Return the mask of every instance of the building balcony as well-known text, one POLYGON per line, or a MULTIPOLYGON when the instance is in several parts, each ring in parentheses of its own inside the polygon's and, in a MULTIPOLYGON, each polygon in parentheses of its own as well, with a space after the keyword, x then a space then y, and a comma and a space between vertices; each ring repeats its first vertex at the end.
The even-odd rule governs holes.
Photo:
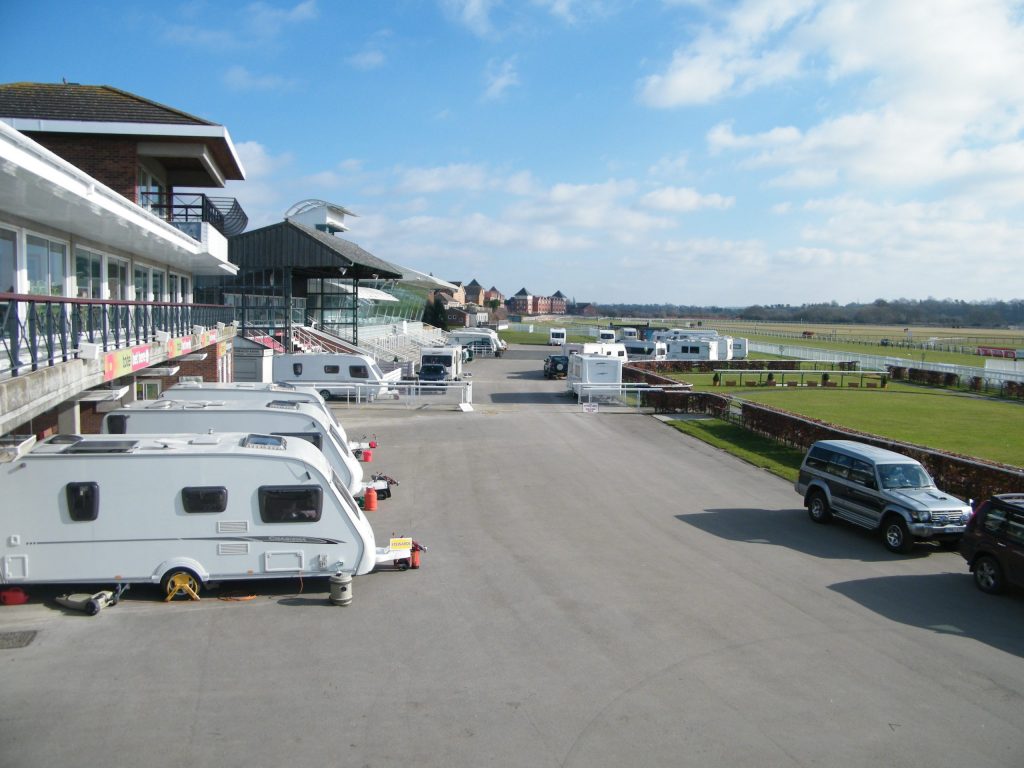
POLYGON ((239 234, 244 231, 248 223, 248 217, 235 198, 210 197, 202 193, 150 193, 142 192, 140 196, 139 204, 185 233, 197 241, 205 242, 201 228, 204 223, 210 225, 226 238, 239 234))

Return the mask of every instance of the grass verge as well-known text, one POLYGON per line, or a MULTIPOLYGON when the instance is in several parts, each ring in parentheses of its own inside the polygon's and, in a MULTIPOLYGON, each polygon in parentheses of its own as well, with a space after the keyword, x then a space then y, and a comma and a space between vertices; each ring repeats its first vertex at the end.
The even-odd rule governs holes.
POLYGON ((709 418, 692 420, 671 420, 666 423, 674 428, 768 471, 791 482, 795 482, 804 454, 801 450, 782 445, 759 435, 754 434, 740 427, 718 419, 709 418))

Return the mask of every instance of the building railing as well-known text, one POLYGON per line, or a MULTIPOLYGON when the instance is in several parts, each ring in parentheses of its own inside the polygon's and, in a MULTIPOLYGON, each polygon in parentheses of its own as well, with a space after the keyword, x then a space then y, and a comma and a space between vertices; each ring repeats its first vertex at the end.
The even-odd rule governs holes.
POLYGON ((172 193, 140 192, 139 204, 148 209, 155 215, 167 221, 196 240, 201 240, 200 225, 205 222, 210 224, 227 238, 242 233, 249 222, 247 215, 234 198, 209 197, 201 193, 172 193))
POLYGON ((231 307, 160 302, 143 302, 49 297, 27 294, 0 293, 0 376, 16 376, 75 359, 82 343, 96 344, 103 352, 156 341, 158 331, 177 337, 193 334, 194 326, 214 327, 218 322, 231 324, 234 314, 231 307))

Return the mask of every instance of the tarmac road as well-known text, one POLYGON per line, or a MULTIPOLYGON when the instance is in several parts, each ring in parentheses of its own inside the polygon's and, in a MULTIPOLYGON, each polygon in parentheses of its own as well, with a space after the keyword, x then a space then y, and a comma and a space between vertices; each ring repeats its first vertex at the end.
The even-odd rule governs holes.
POLYGON ((713 768, 784 766, 1024 766, 1024 603, 1020 596, 992 598, 977 592, 958 553, 924 548, 910 557, 890 555, 875 536, 841 524, 812 525, 789 484, 677 432, 649 415, 604 412, 585 414, 539 373, 544 350, 523 348, 498 359, 473 361, 474 413, 439 408, 336 410, 349 433, 375 432, 381 443, 370 468, 401 480, 373 518, 378 538, 409 533, 429 547, 419 571, 383 571, 355 579, 350 607, 331 606, 324 583, 290 581, 243 584, 248 601, 157 602, 154 592, 136 588, 123 603, 94 617, 66 613, 48 603, 0 607, 0 639, 20 630, 38 632, 26 647, 0 649, 4 705, 0 711, 0 766, 697 766, 713 768))

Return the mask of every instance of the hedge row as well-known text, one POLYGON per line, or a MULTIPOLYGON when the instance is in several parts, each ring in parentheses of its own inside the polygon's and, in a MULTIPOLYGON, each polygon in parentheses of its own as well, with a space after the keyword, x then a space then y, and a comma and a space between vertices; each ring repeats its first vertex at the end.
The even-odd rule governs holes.
MULTIPOLYGON (((969 457, 946 453, 873 435, 846 429, 763 405, 740 402, 740 421, 744 427, 767 437, 804 450, 817 440, 830 439, 850 439, 898 452, 920 461, 928 470, 940 488, 961 498, 980 500, 993 494, 1024 491, 1024 470, 1006 465, 985 462, 969 457)), ((720 418, 729 418, 732 397, 711 393, 676 390, 649 393, 647 402, 659 413, 701 413, 720 418)), ((645 382, 656 387, 679 383, 656 374, 653 369, 666 363, 645 363, 642 368, 634 364, 624 368, 623 379, 632 382, 645 382)))

